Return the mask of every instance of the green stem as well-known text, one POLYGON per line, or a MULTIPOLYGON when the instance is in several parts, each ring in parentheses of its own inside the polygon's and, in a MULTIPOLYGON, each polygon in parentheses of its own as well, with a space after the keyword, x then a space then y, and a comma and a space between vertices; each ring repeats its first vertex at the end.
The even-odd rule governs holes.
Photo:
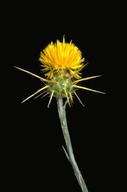
POLYGON ((64 148, 64 150, 67 157, 69 161, 72 166, 74 173, 80 186, 82 190, 82 192, 88 192, 88 189, 87 188, 84 180, 79 169, 75 159, 72 146, 68 128, 66 114, 66 108, 65 110, 66 105, 63 104, 63 99, 64 98, 60 97, 58 98, 57 99, 57 104, 59 117, 61 125, 64 138, 66 144, 67 152, 66 152, 64 148))

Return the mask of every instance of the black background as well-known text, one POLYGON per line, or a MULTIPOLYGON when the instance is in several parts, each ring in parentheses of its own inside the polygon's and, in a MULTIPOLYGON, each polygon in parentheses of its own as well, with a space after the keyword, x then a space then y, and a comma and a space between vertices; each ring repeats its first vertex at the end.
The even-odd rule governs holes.
POLYGON ((85 91, 79 91, 79 96, 85 105, 84 109, 75 98, 73 106, 67 109, 67 113, 68 123, 76 160, 88 187, 89 191, 93 192, 100 191, 110 191, 114 186, 113 179, 116 169, 115 160, 117 148, 117 130, 114 121, 117 118, 113 114, 115 110, 115 100, 113 100, 113 86, 112 73, 115 66, 113 62, 114 56, 113 50, 115 46, 115 29, 116 19, 114 15, 116 10, 113 6, 104 4, 94 4, 86 5, 74 3, 70 5, 66 2, 57 3, 52 5, 50 1, 48 5, 40 3, 31 4, 16 4, 8 6, 7 15, 5 19, 5 38, 7 42, 6 50, 7 55, 6 60, 7 66, 9 70, 8 93, 8 98, 6 102, 7 109, 5 113, 7 119, 4 124, 4 140, 3 144, 5 156, 5 172, 3 177, 7 178, 7 184, 5 185, 14 191, 24 190, 43 191, 81 191, 76 180, 70 165, 68 162, 62 149, 62 145, 65 145, 58 117, 56 103, 54 98, 49 109, 47 107, 48 97, 41 99, 32 99, 21 105, 21 101, 37 90, 42 85, 39 80, 12 67, 17 66, 25 69, 40 75, 40 64, 38 60, 40 52, 49 43, 57 39, 61 40, 64 34, 67 42, 71 40, 81 49, 83 55, 88 63, 87 67, 83 71, 83 76, 97 75, 102 73, 102 77, 83 83, 88 87, 106 92, 106 95, 97 94, 85 91))

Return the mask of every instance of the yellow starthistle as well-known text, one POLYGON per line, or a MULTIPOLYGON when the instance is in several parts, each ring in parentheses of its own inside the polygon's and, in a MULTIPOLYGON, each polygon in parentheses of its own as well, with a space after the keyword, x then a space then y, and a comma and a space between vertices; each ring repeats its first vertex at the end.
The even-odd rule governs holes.
POLYGON ((51 42, 40 54, 39 61, 41 62, 42 72, 43 72, 45 76, 44 78, 24 69, 17 67, 16 68, 37 78, 41 80, 41 81, 44 85, 34 93, 22 101, 23 102, 24 102, 35 96, 36 97, 50 95, 49 99, 48 108, 50 104, 53 97, 55 97, 57 101, 57 105, 59 117, 64 138, 65 139, 66 149, 63 147, 64 151, 69 162, 72 166, 74 173, 81 188, 82 192, 88 192, 88 189, 76 162, 74 155, 68 128, 66 114, 66 104, 67 102, 70 106, 72 104, 73 100, 73 96, 76 96, 80 103, 84 105, 77 94, 77 90, 81 89, 98 93, 100 93, 104 94, 103 92, 88 88, 80 85, 80 82, 92 79, 101 76, 99 75, 98 75, 82 78, 81 70, 86 66, 85 62, 85 58, 82 57, 82 53, 81 52, 77 46, 71 42, 69 43, 65 42, 65 38, 64 37, 62 42, 58 41, 58 39, 56 43, 51 42), (65 97, 66 101, 64 103, 63 100, 65 97))
POLYGON ((80 82, 95 78, 101 76, 99 75, 82 78, 81 74, 81 70, 86 66, 85 62, 85 58, 82 57, 82 54, 78 47, 71 41, 70 43, 65 42, 65 38, 63 36, 63 40, 61 43, 58 39, 56 43, 51 42, 40 54, 39 60, 41 63, 43 73, 44 71, 45 78, 44 78, 26 70, 16 67, 16 68, 29 74, 41 80, 44 84, 44 86, 28 97, 24 100, 22 102, 26 101, 34 96, 38 97, 44 95, 44 96, 49 94, 50 96, 49 102, 48 105, 49 106, 53 97, 59 97, 66 98, 69 105, 73 102, 73 96, 75 95, 81 104, 83 105, 83 104, 76 92, 79 89, 81 89, 98 93, 100 93, 104 94, 104 92, 99 91, 92 89, 79 85, 80 82))

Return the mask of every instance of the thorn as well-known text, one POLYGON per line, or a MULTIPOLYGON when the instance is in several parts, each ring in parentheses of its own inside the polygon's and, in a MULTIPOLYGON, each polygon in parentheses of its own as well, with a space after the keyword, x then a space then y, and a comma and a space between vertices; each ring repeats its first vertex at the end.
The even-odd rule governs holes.
POLYGON ((67 101, 70 107, 70 104, 69 97, 65 88, 64 87, 65 96, 66 94, 67 101))
POLYGON ((74 93, 80 103, 83 107, 85 106, 75 91, 74 92, 74 93))
POLYGON ((47 105, 48 109, 50 105, 54 94, 54 92, 53 90, 50 96, 49 102, 48 103, 48 107, 47 105))
POLYGON ((84 81, 89 80, 95 78, 103 76, 101 75, 95 75, 97 76, 92 76, 83 78, 75 81, 74 83, 76 83, 76 84, 82 81, 84 81))
POLYGON ((67 158, 70 163, 70 159, 68 154, 63 145, 62 147, 67 158))
POLYGON ((43 92, 33 98, 36 99, 39 97, 43 98, 44 97, 49 94, 47 91, 45 91, 43 92))
POLYGON ((24 103, 25 102, 37 94, 45 89, 46 89, 50 86, 45 86, 41 88, 31 95, 22 101, 21 103, 24 103))
POLYGON ((64 104, 64 109, 65 109, 68 102, 67 99, 64 104))
POLYGON ((48 80, 45 79, 31 72, 26 70, 19 67, 13 66, 15 68, 28 74, 30 74, 30 75, 35 77, 43 81, 47 82, 48 80))
POLYGON ((70 99, 73 104, 73 98, 71 93, 69 93, 70 99))
POLYGON ((106 93, 92 89, 86 87, 75 85, 72 86, 75 88, 81 89, 85 90, 98 93, 105 94, 106 94, 106 93))

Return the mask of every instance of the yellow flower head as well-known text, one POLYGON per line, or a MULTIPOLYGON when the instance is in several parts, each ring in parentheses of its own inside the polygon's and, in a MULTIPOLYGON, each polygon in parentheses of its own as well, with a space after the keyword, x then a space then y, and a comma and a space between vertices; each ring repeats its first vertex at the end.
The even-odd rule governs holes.
POLYGON ((61 43, 58 39, 56 43, 51 42, 41 53, 39 59, 42 64, 43 69, 46 73, 45 75, 50 79, 57 73, 64 71, 68 71, 72 77, 76 78, 80 78, 79 71, 84 67, 84 63, 83 63, 85 59, 83 58, 82 57, 81 51, 79 50, 77 46, 75 46, 72 42, 68 43, 65 42, 65 38, 63 36, 63 40, 61 43))
POLYGON ((49 103, 48 106, 49 106, 53 97, 59 98, 58 97, 66 98, 68 104, 70 105, 73 101, 73 96, 76 96, 80 103, 83 104, 77 94, 77 89, 81 89, 98 93, 103 93, 103 92, 92 89, 79 85, 80 82, 99 77, 99 75, 82 78, 80 72, 85 65, 84 63, 85 59, 83 58, 80 50, 72 42, 68 43, 66 43, 64 37, 62 42, 61 43, 58 39, 56 43, 51 42, 42 52, 41 52, 39 60, 40 60, 42 64, 41 65, 45 74, 46 78, 41 77, 35 74, 23 69, 16 67, 20 70, 25 72, 41 80, 45 85, 34 93, 28 97, 24 100, 23 99, 23 103, 34 96, 38 97, 39 96, 46 95, 50 95, 49 103))

